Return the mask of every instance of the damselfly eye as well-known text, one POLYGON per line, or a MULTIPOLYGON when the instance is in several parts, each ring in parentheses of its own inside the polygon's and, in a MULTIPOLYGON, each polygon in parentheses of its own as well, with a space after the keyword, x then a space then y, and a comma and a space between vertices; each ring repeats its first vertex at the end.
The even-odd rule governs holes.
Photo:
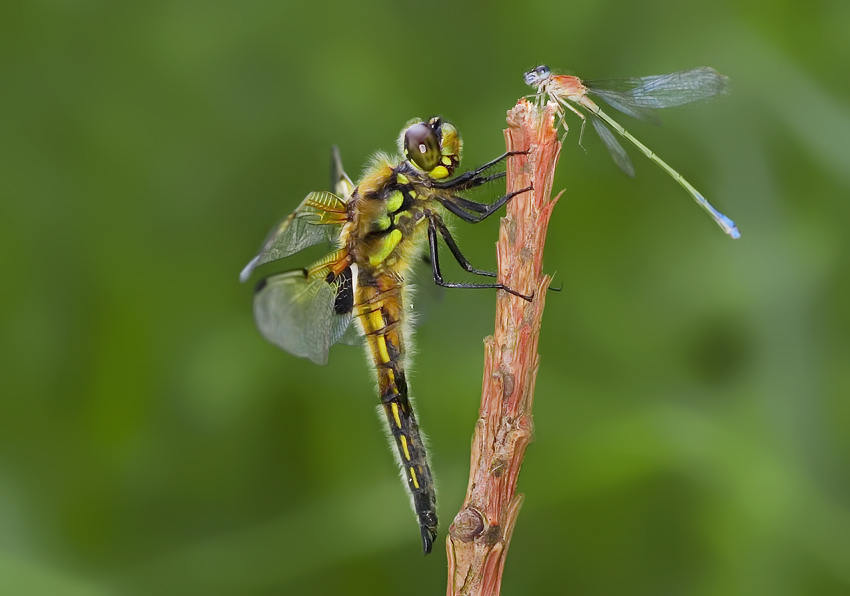
POLYGON ((423 123, 418 123, 411 126, 405 131, 404 140, 404 147, 406 157, 422 170, 428 172, 432 170, 438 165, 441 155, 439 140, 434 130, 429 126, 423 123))
POLYGON ((545 65, 541 65, 525 73, 524 79, 527 84, 533 86, 538 85, 548 79, 550 75, 550 69, 545 65))

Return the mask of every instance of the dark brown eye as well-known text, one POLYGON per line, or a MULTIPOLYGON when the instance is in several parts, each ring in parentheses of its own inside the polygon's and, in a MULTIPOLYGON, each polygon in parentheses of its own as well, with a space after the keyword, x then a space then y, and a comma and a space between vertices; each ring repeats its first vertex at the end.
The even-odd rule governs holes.
POLYGON ((430 172, 438 165, 441 153, 438 137, 432 128, 423 123, 418 123, 409 127, 406 131, 404 137, 404 146, 406 157, 425 172, 430 172))

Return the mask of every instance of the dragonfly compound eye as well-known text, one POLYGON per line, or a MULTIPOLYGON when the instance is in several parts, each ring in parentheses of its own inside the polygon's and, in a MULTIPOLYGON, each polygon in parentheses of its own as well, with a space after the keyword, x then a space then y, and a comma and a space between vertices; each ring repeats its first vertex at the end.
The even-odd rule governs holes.
POLYGON ((426 172, 430 172, 438 165, 441 155, 439 140, 434 130, 426 124, 422 123, 412 124, 405 132, 404 139, 404 148, 406 157, 422 170, 426 172))

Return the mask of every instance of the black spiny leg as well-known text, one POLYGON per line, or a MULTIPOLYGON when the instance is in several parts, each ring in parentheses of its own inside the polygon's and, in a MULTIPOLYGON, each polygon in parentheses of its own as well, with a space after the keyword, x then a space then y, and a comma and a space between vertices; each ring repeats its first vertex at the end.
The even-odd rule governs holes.
POLYGON ((491 204, 476 203, 467 199, 459 197, 443 198, 438 196, 437 198, 440 203, 453 214, 470 223, 477 223, 485 219, 494 213, 516 195, 532 190, 531 186, 523 189, 504 195, 491 204), (477 211, 477 214, 471 214, 464 210, 464 207, 470 210, 477 211))
MULTIPOLYGON (((439 262, 437 238, 437 226, 434 215, 429 216, 428 236, 433 277, 436 284, 442 287, 451 288, 484 289, 500 289, 525 300, 531 301, 533 296, 527 296, 509 288, 500 283, 487 284, 475 283, 457 283, 444 281, 440 269, 439 262)), ((465 263, 471 267, 466 259, 461 254, 456 244, 452 241, 454 245, 454 249, 450 248, 457 259, 460 253, 459 261, 461 257, 465 263)))
MULTIPOLYGON (((455 258, 462 268, 470 273, 483 276, 496 277, 496 272, 475 269, 462 253, 451 234, 450 231, 439 216, 434 216, 434 223, 455 258)), ((548 291, 561 292, 563 288, 563 284, 558 287, 548 287, 548 291)), ((425 255, 424 262, 430 266, 432 262, 430 258, 425 255)), ((510 290, 505 289, 511 293, 510 290)))
POLYGON ((499 173, 491 176, 480 176, 484 171, 504 160, 509 156, 527 154, 529 151, 514 151, 512 152, 507 152, 474 170, 463 174, 447 181, 434 183, 434 188, 457 190, 468 190, 479 186, 485 183, 505 176, 504 172, 499 173))
POLYGON ((435 214, 430 217, 432 223, 440 233, 455 259, 464 270, 470 273, 483 276, 496 277, 496 273, 492 271, 481 270, 475 269, 462 253, 450 232, 442 220, 438 215, 435 214))

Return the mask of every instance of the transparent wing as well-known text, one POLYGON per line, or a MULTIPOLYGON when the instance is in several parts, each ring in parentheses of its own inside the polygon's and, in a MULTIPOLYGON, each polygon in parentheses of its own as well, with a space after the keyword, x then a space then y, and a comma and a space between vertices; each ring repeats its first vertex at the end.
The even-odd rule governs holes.
POLYGON ((634 105, 632 98, 625 93, 621 92, 606 90, 601 90, 597 91, 588 89, 589 93, 593 94, 601 98, 612 107, 625 114, 632 117, 657 126, 662 124, 661 118, 651 109, 634 105))
POLYGON ((257 266, 284 258, 311 246, 324 242, 332 242, 338 238, 340 231, 340 225, 346 221, 346 204, 340 197, 330 192, 311 192, 293 213, 288 216, 272 229, 258 253, 246 266, 240 274, 240 281, 245 282, 257 266))
POLYGON ((356 320, 352 320, 346 330, 339 338, 338 343, 353 346, 362 346, 364 342, 365 337, 359 324, 356 320))
POLYGON ((706 100, 727 93, 729 88, 729 79, 710 67, 699 67, 663 75, 654 75, 646 77, 585 81, 590 93, 597 95, 613 107, 631 116, 643 119, 649 116, 657 120, 657 116, 645 109, 662 109, 706 100))
MULTIPOLYGON (((345 312, 353 312, 355 296, 355 281, 358 269, 355 265, 351 265, 338 276, 335 282, 337 292, 334 305, 335 311, 339 315, 345 312)), ((363 345, 365 337, 360 324, 353 317, 344 318, 340 316, 332 331, 332 336, 336 342, 352 346, 363 345)))
POLYGON ((335 145, 332 146, 331 165, 331 188, 335 194, 347 203, 355 187, 348 175, 344 172, 338 147, 335 145))
POLYGON ((616 164, 627 174, 631 177, 635 177, 635 172, 633 164, 622 146, 617 140, 609 128, 600 120, 591 114, 590 117, 592 124, 611 155, 616 164))
POLYGON ((324 268, 310 273, 314 270, 298 270, 270 276, 259 282, 254 299, 254 317, 259 331, 267 340, 293 355, 307 358, 318 364, 327 364, 329 347, 345 336, 352 321, 352 311, 338 312, 338 294, 342 286, 339 281, 331 282, 326 281, 324 268))

